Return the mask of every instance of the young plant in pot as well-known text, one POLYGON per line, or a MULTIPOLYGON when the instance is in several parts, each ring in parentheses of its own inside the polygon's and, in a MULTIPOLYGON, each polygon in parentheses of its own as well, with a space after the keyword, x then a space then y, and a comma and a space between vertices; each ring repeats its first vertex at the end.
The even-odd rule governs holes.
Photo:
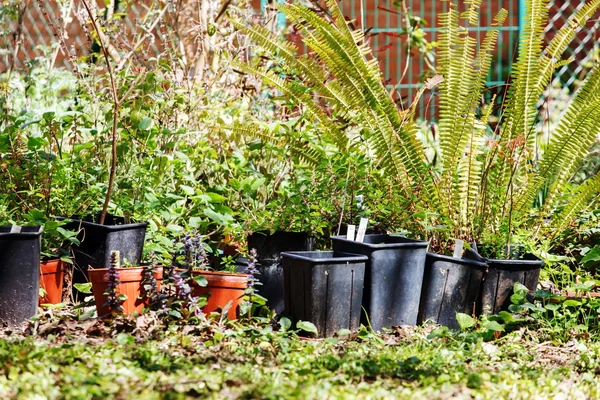
POLYGON ((88 269, 89 276, 98 316, 103 317, 122 313, 129 315, 136 313, 141 314, 144 309, 149 307, 153 300, 152 296, 146 295, 146 280, 153 277, 157 292, 160 291, 160 284, 163 278, 163 268, 152 263, 148 266, 129 266, 121 267, 120 258, 118 251, 111 251, 109 268, 88 269))
POLYGON ((201 309, 206 314, 220 310, 231 320, 237 319, 239 312, 239 308, 248 285, 249 275, 238 273, 235 263, 230 263, 224 271, 212 271, 207 251, 211 251, 210 247, 204 243, 199 233, 195 232, 185 234, 181 242, 181 250, 174 253, 172 266, 191 282, 193 297, 207 296, 207 304, 201 309))
MULTIPOLYGON (((430 174, 436 191, 432 191, 433 216, 430 223, 447 226, 432 236, 432 249, 438 253, 428 255, 427 281, 423 291, 421 320, 440 322, 438 315, 444 314, 443 322, 456 327, 456 320, 449 321, 448 312, 473 313, 473 300, 479 292, 478 310, 495 314, 508 308, 514 284, 521 283, 531 291, 536 289, 543 262, 531 253, 538 253, 542 242, 560 233, 578 213, 586 208, 600 188, 600 174, 595 175, 575 189, 568 198, 564 196, 565 186, 582 163, 600 130, 600 104, 597 94, 600 89, 600 65, 596 62, 546 140, 539 132, 540 103, 564 52, 575 37, 577 29, 596 13, 600 6, 599 2, 589 2, 575 13, 567 24, 544 46, 544 30, 548 17, 548 10, 543 1, 530 0, 526 3, 524 25, 520 36, 517 60, 513 65, 511 80, 507 90, 496 94, 503 99, 498 109, 495 93, 487 104, 480 103, 489 91, 486 82, 499 33, 496 28, 487 31, 476 55, 476 42, 466 26, 478 23, 479 1, 471 4, 461 23, 458 11, 452 7, 440 17, 441 29, 438 59, 438 72, 443 80, 439 86, 440 117, 436 132, 440 147, 433 163, 439 173, 430 174), (464 256, 472 261, 450 260, 442 254, 450 253, 456 239, 468 248, 464 256), (457 294, 466 289, 467 303, 455 301, 457 294), (477 263, 485 263, 486 269, 482 276, 482 265, 477 263), (483 278, 480 287, 475 283, 483 278)), ((502 9, 495 18, 495 26, 503 25, 507 13, 502 9)))
MULTIPOLYGON (((408 201, 406 226, 421 224, 422 230, 410 231, 430 240, 429 271, 447 272, 456 268, 460 274, 481 274, 482 266, 452 256, 455 240, 473 244, 493 238, 504 243, 499 252, 484 254, 484 261, 504 259, 502 267, 513 272, 531 271, 527 276, 514 273, 507 283, 518 280, 534 289, 542 262, 531 260, 535 265, 524 265, 502 249, 523 245, 515 233, 523 230, 531 232, 530 240, 536 244, 562 230, 577 213, 586 207, 600 188, 600 174, 595 175, 575 189, 568 198, 561 197, 564 187, 587 154, 600 128, 600 108, 597 95, 600 83, 600 66, 596 63, 560 118, 546 144, 538 133, 540 112, 539 103, 551 81, 554 70, 567 61, 559 61, 580 28, 596 13, 600 3, 587 1, 544 46, 544 30, 549 8, 544 0, 525 1, 525 17, 520 39, 517 60, 513 65, 508 90, 496 91, 486 86, 499 33, 496 27, 502 25, 507 16, 505 9, 499 12, 477 50, 476 34, 458 25, 478 26, 480 1, 467 2, 465 13, 460 13, 449 2, 449 11, 440 17, 441 32, 437 55, 438 73, 426 81, 415 97, 400 110, 386 87, 380 71, 364 44, 364 32, 351 30, 336 1, 327 0, 328 16, 324 18, 315 11, 297 4, 278 4, 279 8, 298 29, 298 35, 310 51, 302 58, 295 45, 259 26, 235 25, 265 50, 264 64, 235 62, 236 69, 259 77, 310 118, 313 126, 342 152, 360 151, 354 140, 365 142, 368 152, 397 181, 399 201, 408 201), (423 94, 438 87, 439 93, 439 122, 420 134, 429 138, 434 152, 428 151, 420 140, 416 116, 423 94), (287 73, 274 73, 274 65, 287 73)), ((447 303, 448 296, 461 290, 447 287, 442 291, 426 289, 421 301, 447 303)), ((465 301, 449 301, 461 305, 447 309, 448 314, 472 308, 472 299, 478 285, 473 285, 465 301)), ((504 294, 493 302, 496 309, 507 306, 504 294)), ((493 279, 486 279, 482 287, 495 286, 493 279)), ((463 284, 466 278, 457 277, 451 281, 463 284)), ((427 318, 441 313, 439 306, 427 318)), ((297 147, 298 143, 291 134, 289 141, 297 147)), ((436 279, 445 285, 448 281, 436 279)))
MULTIPOLYGON (((115 48, 106 42, 107 38, 96 15, 96 5, 88 0, 83 0, 82 4, 87 13, 88 21, 100 47, 100 52, 103 56, 105 71, 108 77, 110 97, 112 109, 110 113, 105 113, 108 117, 104 132, 110 139, 106 141, 110 144, 109 150, 110 160, 106 189, 100 213, 92 215, 72 216, 73 221, 68 228, 80 231, 79 239, 81 244, 73 247, 76 270, 75 282, 85 281, 88 267, 99 268, 108 268, 111 262, 111 255, 113 251, 117 251, 121 258, 120 263, 128 262, 138 265, 141 261, 147 222, 134 221, 126 214, 122 217, 108 214, 108 210, 117 182, 117 175, 119 156, 118 148, 120 135, 124 132, 121 109, 127 108, 129 100, 134 99, 136 93, 139 88, 137 84, 145 75, 143 69, 135 78, 128 74, 118 73, 134 67, 132 54, 126 55, 117 63, 114 58, 110 56, 109 51, 119 52, 115 48)), ((140 130, 152 124, 152 120, 147 120, 137 126, 140 130)))
POLYGON ((55 218, 48 218, 43 212, 34 209, 23 216, 31 223, 37 225, 43 225, 44 229, 41 245, 40 280, 40 304, 57 304, 63 302, 63 294, 70 294, 73 274, 70 246, 79 244, 76 231, 67 230, 66 227, 69 221, 55 218), (68 287, 63 288, 65 282, 68 287))

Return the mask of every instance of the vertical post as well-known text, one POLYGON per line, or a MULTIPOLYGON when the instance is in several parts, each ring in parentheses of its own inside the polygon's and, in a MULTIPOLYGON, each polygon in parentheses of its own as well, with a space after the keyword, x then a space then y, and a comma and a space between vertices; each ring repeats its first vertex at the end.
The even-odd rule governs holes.
MULTIPOLYGON (((277 28, 281 29, 285 28, 286 24, 286 19, 285 14, 279 12, 277 16, 277 20, 275 26, 276 24, 277 28)), ((278 3, 282 3, 285 1, 283 0, 277 0, 273 1, 265 0, 260 0, 260 11, 264 13, 268 4, 274 2, 278 3)))
POLYGON ((518 21, 519 32, 521 32, 523 28, 524 24, 526 5, 526 1, 528 0, 519 0, 518 21))

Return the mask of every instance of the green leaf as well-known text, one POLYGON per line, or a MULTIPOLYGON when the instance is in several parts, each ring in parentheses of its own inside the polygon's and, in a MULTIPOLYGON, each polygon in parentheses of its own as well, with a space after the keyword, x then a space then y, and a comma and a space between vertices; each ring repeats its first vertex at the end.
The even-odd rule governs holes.
POLYGON ((470 328, 474 326, 475 322, 473 318, 469 315, 464 313, 456 313, 456 318, 461 330, 465 330, 470 328))
POLYGON ((74 283, 73 286, 80 292, 86 294, 91 294, 92 284, 88 282, 89 283, 74 283))
POLYGON ((556 303, 549 303, 544 306, 547 310, 555 311, 559 309, 560 307, 560 305, 556 303))
POLYGON ((195 189, 189 186, 185 185, 180 185, 180 188, 186 195, 191 196, 195 194, 195 189))
POLYGON ((576 300, 570 299, 565 301, 564 301, 563 305, 565 306, 563 307, 577 307, 581 305, 581 302, 576 300))
POLYGON ((188 221, 188 226, 192 228, 199 228, 202 222, 202 219, 198 217, 190 217, 188 221))
POLYGON ((146 117, 140 121, 137 128, 143 131, 149 130, 152 126, 154 122, 153 121, 151 118, 146 117))
POLYGON ((313 323, 306 321, 298 321, 295 328, 317 335, 318 331, 316 327, 313 323))
POLYGON ((290 328, 292 324, 290 320, 291 319, 285 318, 287 317, 283 317, 279 320, 279 324, 281 328, 281 330, 286 331, 290 328))
POLYGON ((586 253, 586 255, 581 259, 581 263, 583 264, 594 263, 600 262, 600 248, 596 247, 586 253))
POLYGON ((227 198, 217 193, 211 192, 206 192, 206 195, 210 197, 210 201, 213 203, 220 203, 224 202, 227 198))
POLYGON ((119 333, 116 338, 118 343, 121 345, 128 345, 133 344, 135 343, 135 339, 133 336, 126 333, 119 333))
POLYGON ((497 315, 506 323, 512 323, 516 322, 516 321, 512 314, 506 311, 502 311, 497 315))
POLYGON ((44 140, 40 138, 34 137, 30 137, 28 141, 27 146, 29 150, 34 151, 40 149, 44 144, 44 140))
POLYGON ((485 321, 483 324, 483 329, 485 329, 500 332, 504 332, 505 330, 503 326, 499 323, 495 321, 485 321))
POLYGON ((348 329, 341 329, 335 333, 339 337, 347 337, 351 335, 352 333, 352 331, 348 329))
POLYGON ((207 280, 204 276, 200 275, 196 275, 192 277, 193 281, 201 287, 205 287, 208 285, 208 281, 207 280))
POLYGON ((216 212, 212 209, 206 208, 203 212, 206 216, 215 222, 221 225, 228 225, 232 220, 233 222, 233 217, 230 215, 226 215, 216 212))
POLYGON ((526 286, 519 282, 516 282, 513 288, 514 293, 517 294, 525 296, 529 293, 529 289, 526 286))

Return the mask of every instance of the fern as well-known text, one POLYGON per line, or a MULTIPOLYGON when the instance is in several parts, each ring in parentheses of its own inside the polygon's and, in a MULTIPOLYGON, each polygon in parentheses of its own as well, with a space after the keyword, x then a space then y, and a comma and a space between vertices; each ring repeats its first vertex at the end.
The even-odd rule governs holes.
POLYGON ((267 84, 300 106, 306 116, 319 125, 325 135, 338 145, 341 151, 348 151, 348 141, 340 124, 358 127, 363 140, 368 143, 380 165, 398 178, 408 197, 417 190, 423 192, 423 204, 431 204, 425 199, 435 199, 435 188, 429 180, 424 150, 416 136, 417 128, 405 113, 399 111, 384 85, 377 60, 371 57, 371 50, 364 42, 363 31, 351 31, 335 0, 329 0, 327 4, 331 13, 332 24, 310 9, 293 3, 277 5, 303 35, 305 44, 309 50, 308 55, 298 57, 296 47, 259 26, 245 27, 239 23, 235 25, 250 37, 257 45, 281 58, 289 69, 295 71, 295 76, 278 76, 264 67, 256 67, 250 63, 236 62, 235 68, 259 77, 267 84))
MULTIPOLYGON (((235 69, 258 77, 297 106, 310 127, 318 130, 328 143, 334 143, 340 152, 362 151, 397 181, 405 201, 417 210, 426 210, 428 222, 437 226, 449 224, 445 230, 436 230, 431 240, 441 246, 451 236, 468 240, 477 240, 497 234, 509 244, 512 232, 517 228, 539 228, 542 217, 550 215, 558 195, 580 164, 600 129, 600 67, 596 65, 569 105, 545 149, 538 147, 538 101, 551 81, 555 69, 569 61, 560 59, 580 28, 600 9, 600 0, 590 0, 576 12, 544 47, 544 30, 548 17, 548 0, 527 0, 525 22, 519 41, 518 57, 512 68, 510 85, 500 110, 500 120, 493 132, 488 123, 496 104, 495 96, 485 105, 480 104, 486 92, 486 82, 499 34, 498 29, 489 29, 479 47, 467 28, 477 25, 481 0, 465 0, 468 9, 460 15, 451 3, 448 12, 440 16, 441 30, 437 58, 439 75, 426 82, 407 110, 399 110, 385 87, 377 61, 372 55, 362 30, 351 31, 335 0, 325 0, 330 14, 327 20, 310 9, 292 2, 278 6, 302 35, 308 52, 299 56, 297 47, 260 26, 247 27, 239 23, 235 25, 271 56, 271 63, 235 61, 235 69), (417 138, 418 128, 415 122, 415 106, 423 93, 438 85, 440 94, 439 159, 435 166, 428 165, 424 147, 417 138), (542 209, 532 209, 533 201, 542 189, 548 192, 542 209), (278 73, 273 72, 272 65, 279 65, 278 73), (355 145, 366 143, 366 150, 355 145)), ((303 164, 314 165, 328 153, 316 145, 306 148, 305 143, 293 135, 281 137, 259 127, 234 126, 234 130, 286 148, 303 164)), ((555 229, 562 229, 570 218, 587 206, 600 185, 600 178, 596 176, 578 188, 572 199, 556 217, 555 229)), ((508 13, 501 9, 492 25, 502 26, 508 13)))
POLYGON ((552 227, 555 232, 562 232, 572 220, 572 219, 588 207, 592 201, 594 201, 598 198, 600 191, 600 172, 595 175, 577 188, 570 201, 556 217, 552 219, 552 227))

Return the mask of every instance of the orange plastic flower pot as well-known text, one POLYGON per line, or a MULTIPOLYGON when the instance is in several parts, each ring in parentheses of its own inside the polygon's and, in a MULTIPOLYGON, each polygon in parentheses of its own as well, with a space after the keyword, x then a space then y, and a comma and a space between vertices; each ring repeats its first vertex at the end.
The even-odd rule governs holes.
POLYGON ((45 291, 45 295, 40 297, 39 304, 57 304, 62 302, 62 294, 64 274, 64 262, 58 259, 43 261, 40 264, 40 285, 45 291))
POLYGON ((248 275, 244 274, 237 274, 222 272, 200 271, 192 271, 192 275, 197 276, 203 276, 208 282, 207 287, 202 287, 194 282, 192 288, 194 296, 198 296, 208 294, 208 304, 201 310, 207 314, 222 308, 231 300, 232 304, 227 315, 230 320, 237 320, 238 313, 238 309, 248 283, 248 275))
MULTIPOLYGON (((126 295, 127 298, 122 305, 125 314, 129 315, 135 312, 141 313, 143 309, 149 307, 149 299, 145 298, 140 298, 143 291, 142 283, 143 273, 143 267, 134 267, 132 268, 118 268, 120 283, 117 288, 117 293, 126 295)), ((96 305, 97 313, 99 317, 105 316, 110 314, 111 310, 107 303, 107 296, 104 294, 108 288, 108 269, 89 269, 88 272, 96 305)), ((154 276, 158 283, 159 290, 163 276, 163 269, 160 267, 155 269, 154 276)))

